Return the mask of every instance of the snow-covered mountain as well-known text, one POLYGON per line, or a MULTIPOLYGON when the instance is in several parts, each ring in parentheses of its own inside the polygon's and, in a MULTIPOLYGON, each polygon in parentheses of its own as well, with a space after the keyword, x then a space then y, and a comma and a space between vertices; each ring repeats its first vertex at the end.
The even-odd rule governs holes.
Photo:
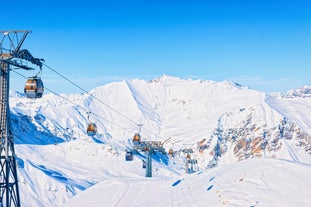
MULTIPOLYGON (((67 203, 67 206, 78 206, 74 201, 68 201, 73 197, 78 200, 80 194, 88 197, 88 188, 92 191, 103 182, 112 189, 114 182, 121 192, 124 192, 123 185, 131 186, 136 184, 147 186, 140 159, 125 163, 124 154, 126 148, 131 146, 131 140, 134 134, 140 130, 139 124, 143 125, 140 132, 143 140, 154 140, 163 142, 166 150, 174 149, 174 156, 169 158, 169 163, 154 162, 154 177, 160 179, 151 181, 159 184, 161 189, 170 182, 184 175, 185 149, 192 149, 191 158, 197 160, 196 170, 211 176, 215 170, 227 172, 230 165, 238 169, 232 174, 241 172, 238 166, 268 165, 286 160, 294 162, 302 168, 295 174, 311 172, 311 87, 307 86, 281 94, 268 94, 250 89, 229 81, 219 82, 203 80, 186 80, 175 77, 163 76, 152 81, 134 80, 111 83, 94 89, 88 94, 64 94, 60 95, 48 94, 37 100, 26 99, 24 95, 17 92, 10 92, 11 118, 18 164, 19 182, 23 206, 59 206, 67 203), (90 138, 86 134, 86 128, 88 123, 87 112, 91 112, 90 121, 95 122, 98 128, 98 134, 90 138), (247 159, 249 164, 234 164, 247 159), (248 158, 263 158, 258 160, 248 158), (280 161, 270 161, 275 159, 280 161)), ((188 176, 185 181, 195 190, 201 178, 188 176)), ((200 206, 204 200, 200 201, 200 194, 191 203, 195 206, 200 206)), ((180 201, 174 201, 169 204, 165 203, 160 204, 181 206, 180 201)), ((123 206, 121 200, 106 206, 123 206)), ((177 197, 181 195, 181 191, 174 192, 174 188, 170 190, 177 197)), ((311 191, 311 187, 309 183, 302 189, 311 191)), ((145 206, 146 202, 137 202, 137 206, 145 206)), ((237 177, 222 173, 222 177, 227 175, 232 179, 237 177)), ((310 206, 311 200, 301 202, 310 206)), ((267 201, 258 201, 259 203, 274 204, 267 201)), ((234 206, 245 206, 242 201, 234 206)), ((108 187, 97 188, 107 192, 108 187)), ((273 177, 264 177, 269 181, 273 177)), ((286 168, 294 165, 285 164, 286 168)), ((268 181, 263 181, 257 187, 268 181)))

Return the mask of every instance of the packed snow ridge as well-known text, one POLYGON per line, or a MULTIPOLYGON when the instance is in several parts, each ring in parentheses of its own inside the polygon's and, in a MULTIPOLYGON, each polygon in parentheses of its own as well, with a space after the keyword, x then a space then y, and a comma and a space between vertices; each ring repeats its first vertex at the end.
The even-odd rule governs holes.
POLYGON ((159 206, 311 206, 311 176, 311 105, 310 86, 292 90, 285 94, 268 94, 251 89, 229 81, 218 82, 206 80, 188 80, 165 75, 150 81, 136 79, 111 83, 93 89, 90 93, 62 95, 46 94, 40 99, 28 99, 20 92, 10 92, 11 125, 14 137, 18 168, 19 184, 23 206, 103 206, 144 206, 152 205, 159 206), (144 154, 138 155, 130 162, 125 162, 125 150, 131 148, 133 135, 138 132, 141 134, 142 140, 162 142, 166 150, 173 149, 173 155, 163 154, 153 158, 153 179, 144 178, 145 172, 141 165, 144 154), (190 174, 185 174, 186 152, 190 151, 191 159, 196 160, 190 174), (98 132, 93 138, 86 135, 86 126, 91 121, 97 124, 98 132), (87 112, 91 113, 88 121, 87 112))

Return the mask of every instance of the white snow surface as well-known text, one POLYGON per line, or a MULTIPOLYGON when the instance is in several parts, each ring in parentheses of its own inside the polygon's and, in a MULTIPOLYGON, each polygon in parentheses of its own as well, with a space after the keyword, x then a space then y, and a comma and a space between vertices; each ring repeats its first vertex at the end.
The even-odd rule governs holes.
POLYGON ((192 174, 175 177, 158 177, 150 179, 145 178, 119 177, 103 181, 69 201, 65 206, 99 206, 100 203, 104 206, 208 206, 284 206, 288 207, 297 206, 309 206, 311 193, 310 165, 302 165, 297 163, 272 159, 257 159, 244 161, 234 164, 226 165, 192 174))
POLYGON ((94 89, 88 94, 47 94, 43 98, 35 100, 26 99, 24 95, 17 92, 10 92, 10 107, 17 160, 20 194, 23 207, 50 206, 76 206, 219 206, 311 206, 311 157, 295 139, 282 140, 278 151, 268 151, 260 158, 255 158, 239 161, 234 153, 235 148, 231 142, 226 143, 226 152, 220 158, 215 169, 206 166, 212 158, 211 153, 212 148, 219 140, 212 136, 220 121, 224 129, 237 128, 244 124, 247 119, 257 127, 249 136, 257 137, 261 135, 263 130, 277 127, 284 117, 311 136, 311 98, 308 86, 292 91, 285 95, 279 94, 268 94, 250 89, 228 81, 220 82, 201 80, 185 80, 175 77, 163 76, 152 81, 133 80, 111 83, 94 89), (145 172, 141 165, 142 156, 136 156, 132 162, 126 162, 124 157, 126 148, 130 148, 133 135, 139 130, 138 124, 142 124, 141 135, 143 140, 166 141, 164 145, 166 149, 173 148, 175 152, 186 147, 194 148, 203 139, 209 140, 210 148, 202 153, 196 151, 192 156, 198 160, 198 166, 195 173, 185 175, 184 154, 179 152, 166 163, 153 159, 153 178, 145 178, 145 172), (86 112, 91 112, 90 120, 96 123, 99 132, 93 137, 86 136, 86 127, 89 121, 86 112))

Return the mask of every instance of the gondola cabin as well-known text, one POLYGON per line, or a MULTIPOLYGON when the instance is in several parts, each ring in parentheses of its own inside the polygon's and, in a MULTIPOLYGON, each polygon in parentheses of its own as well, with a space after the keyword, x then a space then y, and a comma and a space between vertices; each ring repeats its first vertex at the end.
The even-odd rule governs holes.
POLYGON ((126 150, 126 154, 125 157, 126 161, 132 161, 133 159, 133 152, 129 150, 126 150))
POLYGON ((133 141, 134 145, 137 145, 141 143, 141 139, 140 134, 136 133, 133 138, 133 141))
POLYGON ((97 128, 96 124, 91 122, 91 123, 88 124, 87 131, 87 135, 90 136, 94 136, 97 132, 97 128))
POLYGON ((25 93, 27 98, 41 98, 43 94, 44 90, 43 82, 42 82, 41 78, 34 76, 36 77, 31 77, 27 80, 25 85, 24 90, 25 93))
POLYGON ((142 160, 142 168, 144 168, 145 169, 147 164, 145 160, 142 160))

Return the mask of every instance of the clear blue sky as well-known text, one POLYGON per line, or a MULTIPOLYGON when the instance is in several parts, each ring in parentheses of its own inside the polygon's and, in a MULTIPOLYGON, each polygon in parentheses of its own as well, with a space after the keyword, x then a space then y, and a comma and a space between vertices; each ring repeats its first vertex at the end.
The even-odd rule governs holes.
MULTIPOLYGON (((88 90, 109 82, 135 78, 149 80, 160 76, 164 74, 184 78, 215 80, 216 81, 231 80, 254 89, 267 92, 282 92, 305 85, 311 85, 311 0, 208 0, 204 1, 188 0, 125 1, 119 0, 108 1, 102 0, 74 1, 46 0, 30 1, 6 1, 1 3, 1 9, 0 30, 13 29, 30 29, 33 33, 28 36, 23 46, 29 50, 35 57, 44 58, 48 65, 80 85, 84 89, 88 90)), ((42 76, 46 87, 59 93, 80 92, 77 88, 68 84, 45 67, 42 76)), ((12 72, 11 77, 11 89, 22 91, 25 80, 12 72)), ((19 71, 28 77, 33 74, 29 72, 19 71)))

